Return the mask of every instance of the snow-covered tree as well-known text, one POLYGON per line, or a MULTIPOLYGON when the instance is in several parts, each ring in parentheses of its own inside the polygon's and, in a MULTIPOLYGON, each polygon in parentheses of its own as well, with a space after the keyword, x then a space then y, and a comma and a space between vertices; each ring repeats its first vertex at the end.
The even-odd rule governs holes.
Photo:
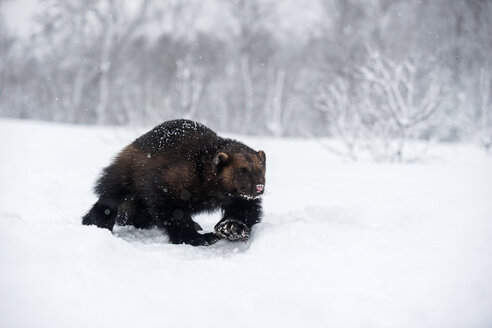
POLYGON ((343 79, 339 78, 333 83, 321 89, 318 95, 318 108, 323 112, 327 119, 327 124, 331 135, 340 139, 345 147, 345 152, 336 151, 354 159, 361 150, 368 151, 376 161, 395 161, 399 162, 419 159, 422 144, 428 145, 432 138, 432 132, 436 130, 435 125, 442 116, 442 91, 435 78, 436 72, 431 71, 424 75, 420 74, 416 66, 409 59, 398 63, 374 51, 370 56, 368 62, 354 71, 353 75, 355 79, 350 87, 343 79))
POLYGON ((267 89, 265 99, 264 111, 265 115, 265 120, 268 131, 275 136, 279 136, 283 135, 290 117, 290 113, 289 109, 284 102, 284 93, 286 74, 284 70, 275 70, 271 68, 267 70, 267 89))
POLYGON ((366 128, 363 123, 363 118, 354 99, 347 81, 341 78, 337 78, 333 83, 320 87, 316 96, 316 107, 323 113, 330 135, 340 141, 342 146, 338 147, 325 144, 328 149, 338 155, 352 159, 357 159, 358 153, 361 149, 362 142, 366 133, 366 128))
POLYGON ((198 72, 192 70, 190 63, 189 58, 177 61, 176 92, 177 101, 174 106, 180 115, 181 116, 187 119, 195 119, 200 99, 204 87, 204 83, 198 72))
POLYGON ((442 111, 442 90, 437 79, 437 72, 431 70, 424 76, 420 76, 416 64, 409 60, 397 62, 386 57, 374 51, 370 56, 368 62, 355 73, 360 80, 362 96, 361 111, 365 108, 364 117, 365 124, 370 126, 375 138, 380 140, 384 146, 373 149, 373 153, 379 152, 379 158, 400 161, 412 159, 418 154, 407 153, 414 142, 423 139, 425 133, 433 128, 434 121, 442 111))
POLYGON ((478 95, 479 93, 478 105, 470 118, 471 126, 475 133, 481 146, 484 148, 487 153, 491 153, 492 147, 492 75, 490 71, 482 68, 480 71, 478 86, 479 84, 478 95))

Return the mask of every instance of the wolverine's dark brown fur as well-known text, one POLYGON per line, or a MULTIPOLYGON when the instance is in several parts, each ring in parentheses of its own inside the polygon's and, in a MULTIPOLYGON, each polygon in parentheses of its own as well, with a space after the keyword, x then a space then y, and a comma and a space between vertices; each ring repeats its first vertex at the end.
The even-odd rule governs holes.
POLYGON ((232 240, 242 240, 248 237, 251 226, 261 220, 261 202, 258 197, 263 193, 265 178, 265 152, 255 151, 243 144, 234 140, 221 138, 214 132, 201 124, 186 120, 176 120, 163 123, 137 139, 121 151, 112 164, 104 169, 95 189, 99 197, 98 201, 83 219, 83 224, 92 224, 112 230, 114 224, 131 224, 141 228, 156 226, 166 230, 172 243, 186 243, 194 245, 208 245, 221 238, 232 240), (204 211, 212 211, 217 209, 223 210, 223 219, 216 225, 215 233, 201 234, 197 232, 198 225, 192 221, 192 215, 204 211))

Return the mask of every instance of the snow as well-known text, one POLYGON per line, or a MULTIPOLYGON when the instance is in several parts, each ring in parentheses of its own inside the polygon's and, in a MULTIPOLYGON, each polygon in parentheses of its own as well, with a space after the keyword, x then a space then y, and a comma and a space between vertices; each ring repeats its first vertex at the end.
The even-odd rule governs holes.
MULTIPOLYGON (((316 140, 236 137, 250 146, 265 150, 267 157, 267 177, 264 200, 265 221, 254 227, 249 243, 227 243, 223 241, 207 248, 168 244, 166 237, 157 230, 142 230, 119 226, 112 235, 109 231, 80 225, 81 218, 96 199, 91 189, 100 171, 120 149, 145 130, 75 126, 0 119, 0 327, 218 327, 222 326, 343 327, 491 327, 492 320, 492 160, 470 145, 438 145, 439 159, 426 163, 398 165, 344 162, 328 153, 316 140)), ((219 218, 219 214, 199 216, 198 222, 209 231, 219 218)))

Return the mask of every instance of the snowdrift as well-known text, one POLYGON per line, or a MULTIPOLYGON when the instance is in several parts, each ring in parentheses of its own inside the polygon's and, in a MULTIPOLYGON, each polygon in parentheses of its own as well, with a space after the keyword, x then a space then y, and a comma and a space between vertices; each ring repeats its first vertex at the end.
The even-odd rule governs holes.
MULTIPOLYGON (((233 244, 222 241, 210 247, 196 247, 168 244, 167 238, 158 231, 119 227, 113 232, 80 225, 81 218, 95 200, 92 187, 99 172, 123 146, 131 141, 144 130, 71 126, 1 119, 0 127, 0 327, 217 327, 270 327, 491 327, 492 321, 492 161, 475 148, 467 145, 439 145, 440 158, 427 163, 399 165, 344 162, 328 153, 316 140, 235 137, 254 147, 265 149, 268 158, 264 221, 255 227, 250 242, 233 244)), ((211 230, 218 214, 199 216, 198 221, 206 230, 211 230)))

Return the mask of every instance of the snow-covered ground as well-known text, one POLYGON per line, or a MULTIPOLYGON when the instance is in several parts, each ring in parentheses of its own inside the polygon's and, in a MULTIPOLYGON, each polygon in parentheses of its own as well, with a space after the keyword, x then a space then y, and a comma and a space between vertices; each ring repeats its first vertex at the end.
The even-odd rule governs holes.
MULTIPOLYGON (((129 228, 118 228, 114 235, 105 230, 80 225, 81 218, 96 199, 92 192, 92 186, 101 168, 109 163, 113 155, 143 131, 119 128, 83 127, 1 119, 0 124, 0 328, 63 327, 329 327, 492 327, 492 161, 472 146, 439 145, 440 159, 423 164, 398 165, 344 162, 328 153, 314 140, 237 137, 253 147, 264 149, 267 154, 267 175, 264 222, 256 226, 248 243, 230 244, 222 241, 208 248, 169 244, 158 230, 145 231, 129 228)), ((218 215, 197 218, 209 231, 218 219, 218 215)))

